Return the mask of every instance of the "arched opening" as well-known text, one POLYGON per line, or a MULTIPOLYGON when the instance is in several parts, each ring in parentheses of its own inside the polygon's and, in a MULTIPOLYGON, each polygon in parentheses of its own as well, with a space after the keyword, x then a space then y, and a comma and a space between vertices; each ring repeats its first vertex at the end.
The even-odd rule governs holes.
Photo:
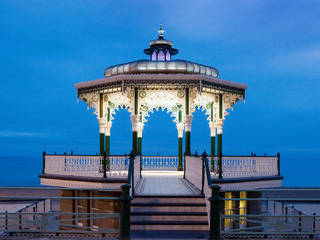
POLYGON ((116 110, 116 113, 114 114, 114 118, 112 121, 112 125, 110 137, 110 154, 113 155, 118 155, 129 154, 132 149, 132 129, 131 125, 130 116, 131 115, 128 111, 128 110, 123 108, 123 109, 116 110))
POLYGON ((156 61, 157 60, 157 56, 156 51, 155 49, 152 54, 152 58, 151 56, 152 61, 156 61))
POLYGON ((168 155, 177 156, 177 146, 178 148, 177 139, 177 131, 175 123, 170 115, 167 111, 162 109, 163 110, 155 111, 154 113, 150 113, 150 116, 145 124, 143 132, 142 141, 142 155, 168 155))
POLYGON ((207 119, 208 117, 202 109, 203 108, 197 108, 193 114, 192 128, 191 133, 191 149, 192 153, 193 153, 197 152, 199 156, 200 155, 202 154, 204 150, 205 150, 207 154, 210 154, 210 131, 209 124, 207 119))
POLYGON ((158 54, 158 61, 164 61, 165 59, 165 55, 163 51, 161 49, 158 54))
POLYGON ((167 51, 166 54, 166 61, 170 61, 171 60, 171 56, 169 51, 167 51))

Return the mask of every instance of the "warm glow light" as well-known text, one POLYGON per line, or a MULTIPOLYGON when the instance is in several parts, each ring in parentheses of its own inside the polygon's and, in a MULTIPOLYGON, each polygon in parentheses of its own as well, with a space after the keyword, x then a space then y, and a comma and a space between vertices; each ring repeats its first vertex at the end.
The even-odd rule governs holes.
MULTIPOLYGON (((235 201, 229 200, 225 200, 225 215, 232 215, 233 213, 233 207, 234 203, 233 202, 235 201)), ((224 223, 225 229, 230 229, 231 227, 232 220, 229 218, 225 218, 224 223)), ((232 198, 232 192, 226 192, 225 194, 225 198, 232 198)))
MULTIPOLYGON (((240 200, 239 203, 239 215, 246 215, 247 209, 247 201, 245 200, 240 200)), ((240 219, 239 223, 241 227, 245 227, 246 225, 245 217, 240 217, 240 219)), ((247 192, 240 192, 240 198, 247 198, 247 192)))

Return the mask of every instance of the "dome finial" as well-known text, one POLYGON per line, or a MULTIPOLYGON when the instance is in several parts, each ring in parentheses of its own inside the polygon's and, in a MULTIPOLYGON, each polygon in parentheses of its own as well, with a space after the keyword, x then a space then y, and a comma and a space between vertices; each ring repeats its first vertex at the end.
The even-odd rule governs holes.
POLYGON ((162 23, 160 23, 160 27, 158 31, 159 35, 158 33, 158 39, 164 39, 164 30, 162 26, 162 23))

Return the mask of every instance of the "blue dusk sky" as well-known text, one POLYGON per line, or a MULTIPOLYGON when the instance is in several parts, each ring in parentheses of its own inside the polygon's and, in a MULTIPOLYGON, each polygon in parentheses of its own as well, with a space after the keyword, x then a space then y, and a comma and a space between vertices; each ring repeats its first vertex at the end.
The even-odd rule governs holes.
MULTIPOLYGON (((44 149, 49 153, 69 152, 94 154, 99 150, 98 125, 96 118, 83 102, 77 102, 75 83, 102 78, 104 69, 111 65, 148 58, 142 50, 148 47, 149 41, 155 39, 160 21, 164 26, 166 39, 171 40, 180 52, 174 59, 184 59, 215 67, 219 70, 221 78, 247 84, 246 102, 239 103, 225 121, 223 141, 223 154, 281 153, 281 173, 285 177, 284 186, 320 186, 319 176, 320 162, 320 103, 320 1, 239 0, 235 1, 188 1, 184 0, 172 1, 50 1, 30 0, 26 1, 2 0, 0 4, 0 39, 1 49, 0 68, 1 76, 0 99, 2 106, 0 118, 0 154, 3 173, 9 173, 18 168, 23 169, 26 164, 41 169, 41 154, 44 149), (7 163, 17 158, 16 165, 7 163)), ((169 115, 164 112, 157 112, 152 115, 146 125, 143 134, 143 154, 177 154, 177 130, 169 115)), ((131 146, 131 126, 128 113, 123 109, 115 117, 111 132, 111 154, 129 153, 131 146)), ((210 139, 208 123, 203 112, 197 111, 194 115, 191 138, 192 151, 209 151, 210 139)), ((6 176, 1 173, 0 184, 6 176)))

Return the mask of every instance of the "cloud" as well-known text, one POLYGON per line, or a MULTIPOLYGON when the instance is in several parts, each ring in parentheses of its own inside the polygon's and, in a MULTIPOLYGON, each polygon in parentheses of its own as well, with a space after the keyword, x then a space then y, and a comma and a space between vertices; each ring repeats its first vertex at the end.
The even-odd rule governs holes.
POLYGON ((57 133, 49 133, 34 132, 24 131, 16 131, 4 130, 0 130, 0 137, 30 137, 37 138, 54 137, 60 137, 64 135, 57 133))
POLYGON ((0 137, 43 137, 44 135, 45 134, 35 132, 31 132, 17 131, 13 131, 3 130, 5 131, 0 131, 0 137))
POLYGON ((274 57, 270 60, 272 64, 276 67, 280 69, 288 69, 301 71, 310 70, 317 70, 320 63, 320 46, 311 46, 313 47, 308 47, 300 49, 285 53, 286 54, 276 56, 274 57))

